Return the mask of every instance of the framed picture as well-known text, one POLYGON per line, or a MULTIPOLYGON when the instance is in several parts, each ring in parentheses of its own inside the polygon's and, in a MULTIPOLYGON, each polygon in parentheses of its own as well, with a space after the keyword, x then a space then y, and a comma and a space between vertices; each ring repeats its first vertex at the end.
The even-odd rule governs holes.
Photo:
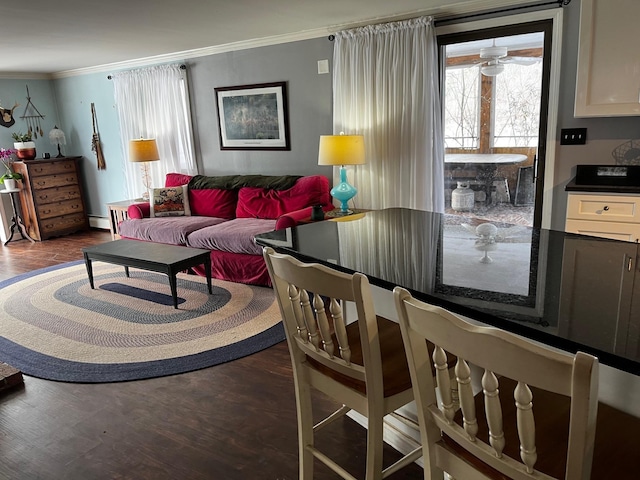
POLYGON ((215 88, 221 150, 290 150, 286 87, 286 82, 260 84, 230 87, 215 88))

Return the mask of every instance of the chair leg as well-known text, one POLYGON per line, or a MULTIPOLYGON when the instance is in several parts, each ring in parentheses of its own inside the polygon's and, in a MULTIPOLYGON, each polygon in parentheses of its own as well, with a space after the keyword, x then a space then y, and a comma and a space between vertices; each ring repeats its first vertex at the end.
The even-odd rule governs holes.
POLYGON ((314 456, 307 446, 313 447, 314 443, 313 422, 311 395, 310 387, 306 383, 295 380, 297 384, 296 391, 297 416, 298 424, 299 462, 299 480, 312 480, 313 476, 314 456))
POLYGON ((377 412, 370 409, 368 413, 366 468, 366 480, 382 480, 383 451, 383 416, 381 411, 377 412))

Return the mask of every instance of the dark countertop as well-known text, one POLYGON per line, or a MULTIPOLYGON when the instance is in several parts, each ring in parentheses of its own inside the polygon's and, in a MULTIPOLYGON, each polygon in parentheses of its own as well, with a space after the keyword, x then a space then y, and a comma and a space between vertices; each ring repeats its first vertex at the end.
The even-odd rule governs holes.
POLYGON ((609 193, 632 194, 640 194, 640 186, 635 185, 631 186, 617 185, 619 186, 605 185, 591 185, 577 184, 574 177, 565 187, 565 191, 573 192, 600 193, 609 193))
MULTIPOLYGON (((589 314, 588 301, 599 303, 602 299, 582 298, 586 281, 588 291, 608 291, 606 301, 617 303, 616 291, 620 275, 616 257, 612 257, 613 278, 603 278, 603 271, 591 270, 590 254, 595 262, 603 262, 598 252, 619 250, 637 252, 637 244, 514 225, 495 223, 476 228, 487 220, 406 209, 396 208, 363 213, 339 219, 308 224, 255 236, 257 243, 297 257, 304 261, 315 261, 345 272, 359 271, 367 275, 372 284, 390 290, 397 285, 407 288, 418 298, 482 322, 570 352, 581 350, 598 356, 602 363, 640 376, 640 359, 638 343, 640 320, 629 314, 622 322, 617 307, 589 314), (580 245, 581 272, 592 271, 591 275, 574 275, 576 251, 565 254, 566 245, 580 245), (627 337, 621 339, 620 332, 626 332, 627 337)), ((632 295, 640 300, 640 286, 632 295)), ((637 268, 629 273, 633 285, 634 271, 640 272, 637 268)))

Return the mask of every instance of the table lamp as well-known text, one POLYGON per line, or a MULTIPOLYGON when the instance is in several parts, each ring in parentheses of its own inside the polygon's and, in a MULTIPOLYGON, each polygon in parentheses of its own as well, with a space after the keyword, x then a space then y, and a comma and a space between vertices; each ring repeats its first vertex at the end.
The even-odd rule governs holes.
POLYGON ((56 158, 62 158, 63 156, 61 153, 60 145, 66 145, 66 140, 64 132, 55 125, 53 129, 49 133, 49 138, 52 145, 57 145, 58 150, 58 154, 56 158))
POLYGON ((347 175, 345 165, 359 165, 365 163, 365 156, 364 139, 362 135, 342 135, 322 135, 320 138, 318 164, 335 166, 340 165, 340 183, 332 188, 330 193, 333 197, 341 202, 340 210, 336 215, 347 215, 353 213, 348 207, 348 201, 352 199, 357 193, 357 189, 347 182, 347 175))
POLYGON ((129 161, 138 163, 141 163, 142 178, 145 189, 142 196, 143 200, 149 200, 149 192, 151 180, 149 170, 149 162, 160 160, 156 140, 140 138, 141 139, 130 140, 129 145, 129 161))

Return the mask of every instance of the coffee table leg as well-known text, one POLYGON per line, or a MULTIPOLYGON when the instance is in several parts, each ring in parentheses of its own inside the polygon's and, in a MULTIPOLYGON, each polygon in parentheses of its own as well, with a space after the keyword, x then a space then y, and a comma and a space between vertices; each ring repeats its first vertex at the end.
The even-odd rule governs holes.
POLYGON ((207 280, 208 292, 211 296, 212 292, 212 284, 211 267, 211 263, 209 259, 207 259, 204 263, 205 272, 207 280))
POLYGON ((177 303, 177 287, 176 272, 172 271, 168 273, 169 279, 169 280, 172 297, 173 298, 174 308, 176 309, 178 308, 177 303))
POLYGON ((91 289, 94 289, 94 282, 92 268, 92 261, 89 257, 87 253, 84 253, 85 264, 88 276, 91 289))

